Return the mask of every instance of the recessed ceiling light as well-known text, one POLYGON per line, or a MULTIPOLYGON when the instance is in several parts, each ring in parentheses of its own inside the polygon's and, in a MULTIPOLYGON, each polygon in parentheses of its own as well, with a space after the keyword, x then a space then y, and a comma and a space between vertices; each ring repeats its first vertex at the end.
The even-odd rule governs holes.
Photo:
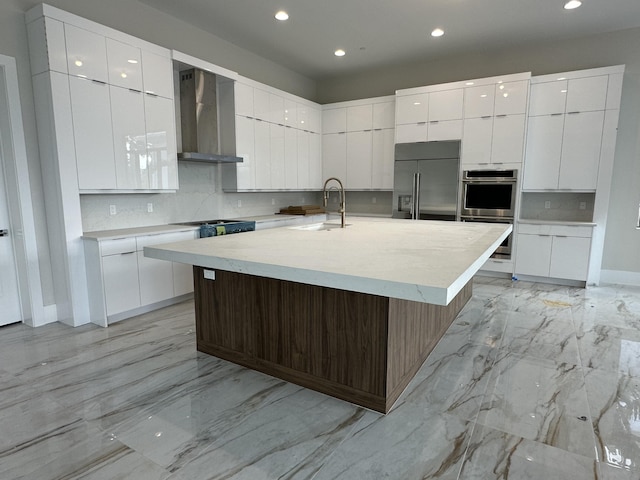
POLYGON ((564 5, 564 9, 571 10, 569 9, 574 9, 580 7, 582 3, 580 0, 570 0, 564 5))
POLYGON ((288 19, 289 17, 288 13, 284 11, 278 11, 275 15, 275 17, 277 20, 284 21, 288 19))
POLYGON ((341 57, 346 55, 346 52, 342 49, 337 49, 334 53, 335 56, 341 57))
POLYGON ((431 36, 436 37, 440 37, 444 35, 444 30, 440 28, 436 28, 431 32, 431 36))

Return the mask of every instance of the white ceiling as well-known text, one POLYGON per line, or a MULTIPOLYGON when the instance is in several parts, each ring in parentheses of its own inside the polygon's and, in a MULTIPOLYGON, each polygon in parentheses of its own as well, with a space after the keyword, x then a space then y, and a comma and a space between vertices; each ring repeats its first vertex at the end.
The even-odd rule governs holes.
POLYGON ((318 79, 346 74, 369 68, 414 61, 429 61, 443 56, 551 40, 555 41, 640 26, 640 0, 583 0, 583 5, 575 10, 563 10, 563 0, 279 0, 139 0, 151 6, 308 77, 318 79), (273 14, 282 9, 289 13, 290 19, 285 22, 276 21, 273 14), (432 38, 429 33, 436 27, 442 27, 446 33, 442 38, 432 38), (347 55, 340 59, 332 54, 338 47, 346 50, 347 55))

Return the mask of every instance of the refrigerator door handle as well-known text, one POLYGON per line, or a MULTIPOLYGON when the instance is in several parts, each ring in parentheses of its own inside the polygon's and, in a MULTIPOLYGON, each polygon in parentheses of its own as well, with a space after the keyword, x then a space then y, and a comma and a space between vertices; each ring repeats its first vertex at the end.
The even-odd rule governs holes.
POLYGON ((411 214, 411 218, 415 220, 419 219, 420 191, 420 181, 421 173, 414 173, 413 179, 412 192, 411 214))

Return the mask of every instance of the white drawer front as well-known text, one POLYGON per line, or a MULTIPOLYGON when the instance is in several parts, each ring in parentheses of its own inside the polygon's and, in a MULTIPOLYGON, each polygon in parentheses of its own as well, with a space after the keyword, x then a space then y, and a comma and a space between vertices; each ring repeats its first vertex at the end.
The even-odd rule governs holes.
POLYGON ((186 240, 195 239, 195 230, 190 231, 155 234, 151 235, 137 236, 136 238, 137 250, 143 250, 144 246, 149 246, 186 240))
POLYGON ((105 240, 100 242, 100 252, 101 256, 105 256, 117 254, 127 253, 136 251, 136 242, 134 237, 123 238, 110 240, 105 240))

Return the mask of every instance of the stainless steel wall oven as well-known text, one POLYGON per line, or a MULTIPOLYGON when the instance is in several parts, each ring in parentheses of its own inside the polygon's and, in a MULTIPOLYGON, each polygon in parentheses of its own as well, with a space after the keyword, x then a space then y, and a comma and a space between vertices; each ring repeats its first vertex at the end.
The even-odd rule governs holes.
MULTIPOLYGON (((461 221, 470 222, 505 223, 512 224, 514 220, 517 189, 517 170, 468 170, 463 172, 461 194, 461 221)), ((511 257, 511 250, 512 236, 510 234, 491 257, 507 259, 511 257)))

